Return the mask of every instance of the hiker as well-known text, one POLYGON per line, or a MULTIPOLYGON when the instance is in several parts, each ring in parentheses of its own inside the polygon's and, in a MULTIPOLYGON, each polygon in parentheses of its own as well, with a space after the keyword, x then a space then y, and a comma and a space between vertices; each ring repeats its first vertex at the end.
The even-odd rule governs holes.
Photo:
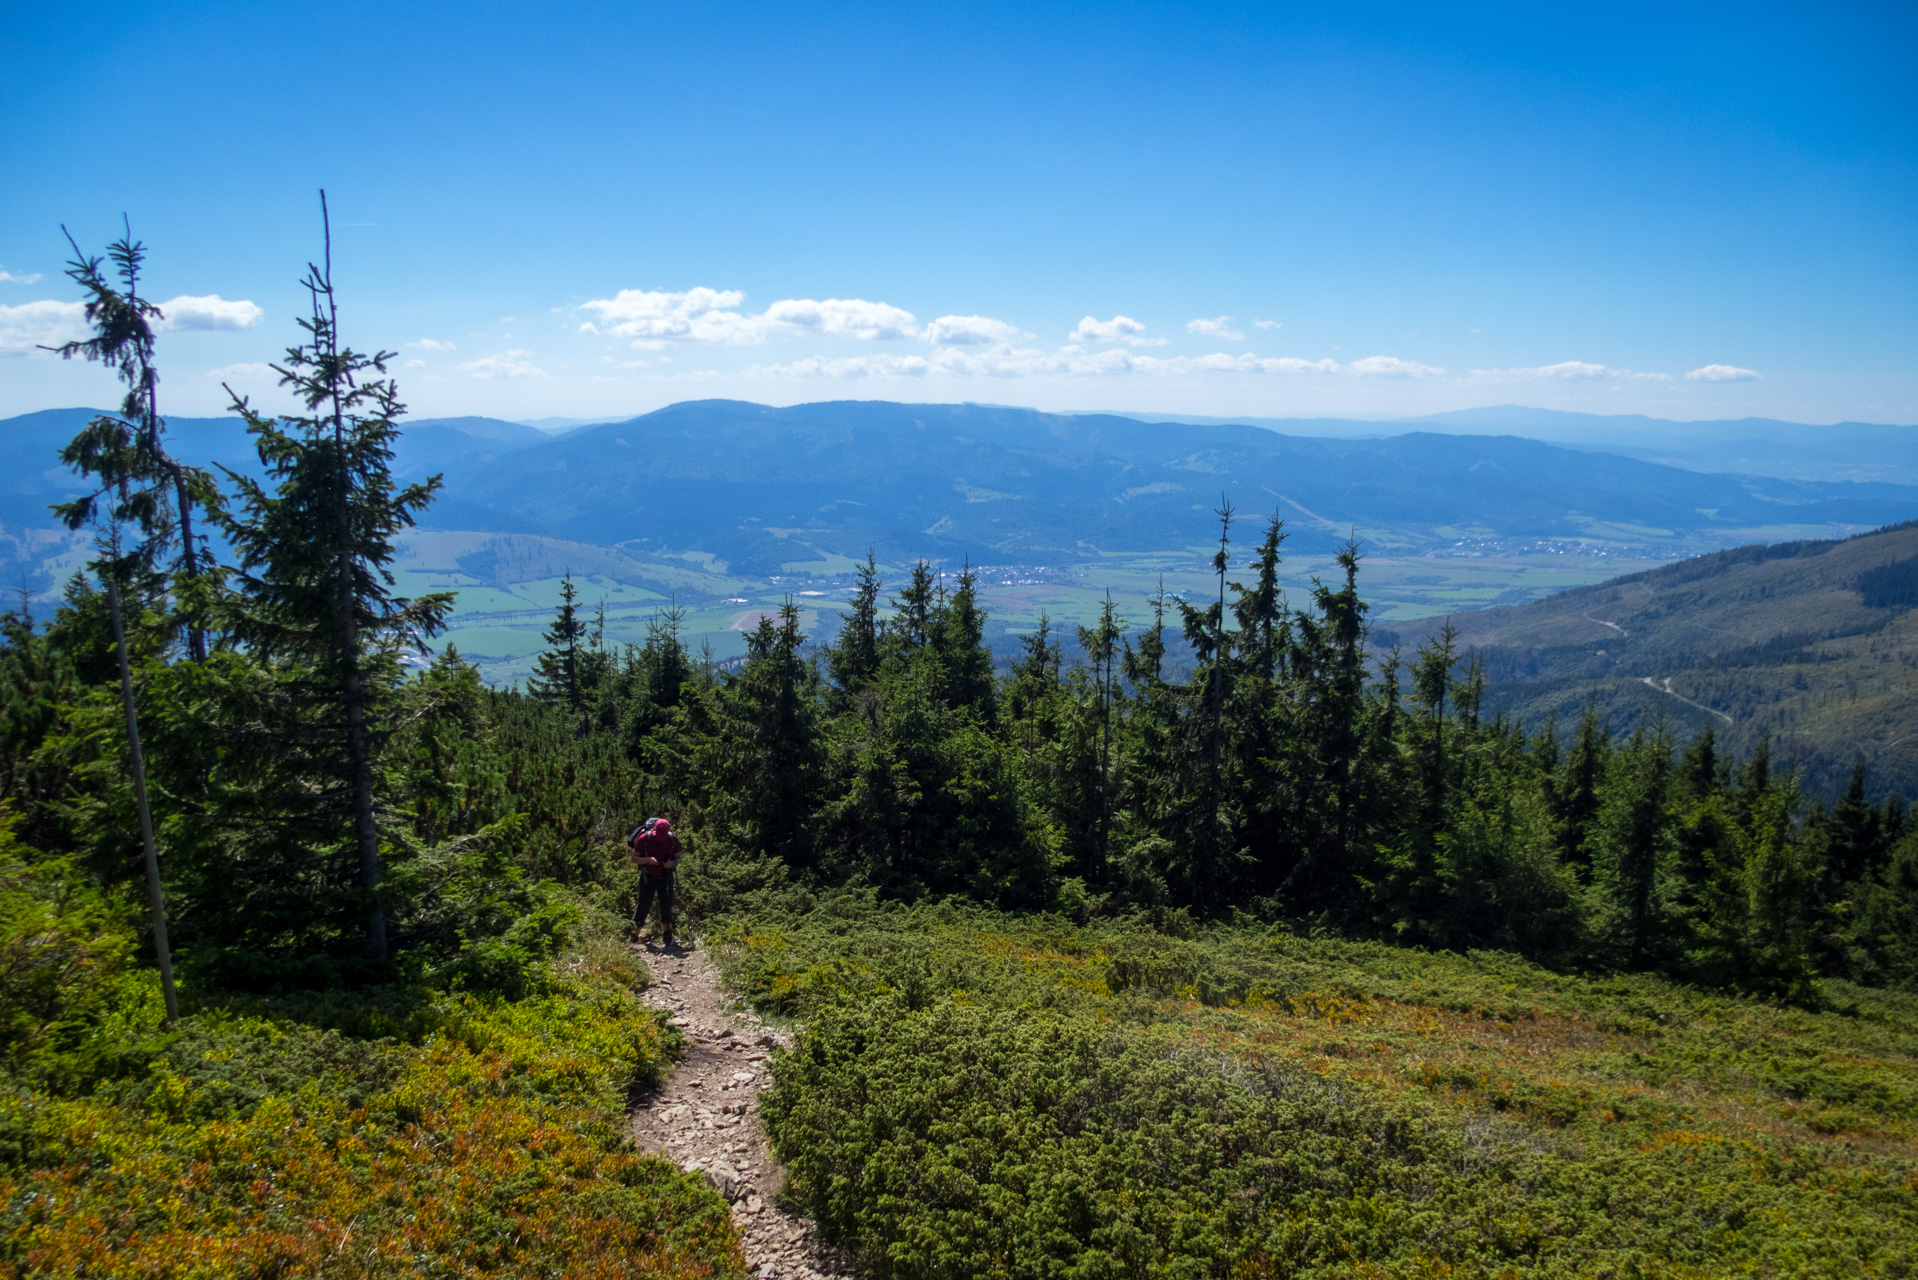
POLYGON ((630 835, 628 843, 636 865, 643 871, 639 889, 634 921, 635 932, 642 942, 646 941, 646 928, 655 895, 659 900, 663 944, 670 948, 674 942, 674 870, 679 863, 681 846, 667 819, 662 817, 647 820, 630 835))

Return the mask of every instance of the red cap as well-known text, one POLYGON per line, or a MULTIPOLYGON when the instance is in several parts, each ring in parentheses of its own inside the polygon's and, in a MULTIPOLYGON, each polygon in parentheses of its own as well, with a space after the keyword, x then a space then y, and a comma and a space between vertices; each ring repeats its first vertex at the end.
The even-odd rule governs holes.
POLYGON ((669 820, 664 818, 660 818, 656 824, 656 830, 663 832, 671 832, 671 827, 669 820))

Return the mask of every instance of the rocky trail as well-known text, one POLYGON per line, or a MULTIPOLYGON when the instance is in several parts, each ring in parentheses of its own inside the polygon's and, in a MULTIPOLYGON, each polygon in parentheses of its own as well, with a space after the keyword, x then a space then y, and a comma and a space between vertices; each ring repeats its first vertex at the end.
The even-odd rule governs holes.
POLYGON ((631 1133, 640 1149, 665 1155, 686 1170, 700 1172, 730 1200, 752 1274, 772 1280, 858 1277, 863 1274, 846 1256, 820 1238, 812 1220, 785 1205, 779 1194, 783 1175, 769 1149, 758 1118, 757 1097, 767 1083, 765 1065, 772 1051, 791 1042, 788 1034, 763 1025, 751 1012, 738 1012, 709 956, 702 951, 652 946, 642 952, 655 981, 644 996, 655 1007, 671 1011, 673 1024, 688 1038, 688 1048, 673 1074, 655 1091, 639 1099, 631 1114, 631 1133))

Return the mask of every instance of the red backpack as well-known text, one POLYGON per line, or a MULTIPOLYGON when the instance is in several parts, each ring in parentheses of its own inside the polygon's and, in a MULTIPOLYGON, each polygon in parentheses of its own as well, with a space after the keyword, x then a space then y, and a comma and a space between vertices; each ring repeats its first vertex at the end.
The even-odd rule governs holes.
MULTIPOLYGON (((655 817, 648 819, 628 835, 628 847, 636 865, 640 865, 646 854, 641 848, 641 844, 654 834, 655 829, 662 819, 655 817)), ((678 849, 677 837, 669 830, 665 837, 672 842, 669 852, 676 853, 678 849)), ((656 852, 653 856, 659 856, 656 852)))

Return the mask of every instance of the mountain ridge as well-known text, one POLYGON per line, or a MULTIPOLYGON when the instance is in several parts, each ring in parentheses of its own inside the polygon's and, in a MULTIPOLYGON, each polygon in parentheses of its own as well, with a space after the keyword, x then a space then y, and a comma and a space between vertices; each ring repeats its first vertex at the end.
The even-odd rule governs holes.
POLYGON ((1461 648, 1477 655, 1488 679, 1487 707, 1535 726, 1554 716, 1565 729, 1591 705, 1622 731, 1668 719, 1696 731, 1710 725, 1731 748, 1747 753, 1768 736, 1781 757, 1800 764, 1813 788, 1835 794, 1858 758, 1872 767, 1875 790, 1918 793, 1918 573, 1918 520, 1841 539, 1805 540, 1731 549, 1561 592, 1536 602, 1428 619, 1380 632, 1380 644, 1430 642, 1449 622, 1461 648))

